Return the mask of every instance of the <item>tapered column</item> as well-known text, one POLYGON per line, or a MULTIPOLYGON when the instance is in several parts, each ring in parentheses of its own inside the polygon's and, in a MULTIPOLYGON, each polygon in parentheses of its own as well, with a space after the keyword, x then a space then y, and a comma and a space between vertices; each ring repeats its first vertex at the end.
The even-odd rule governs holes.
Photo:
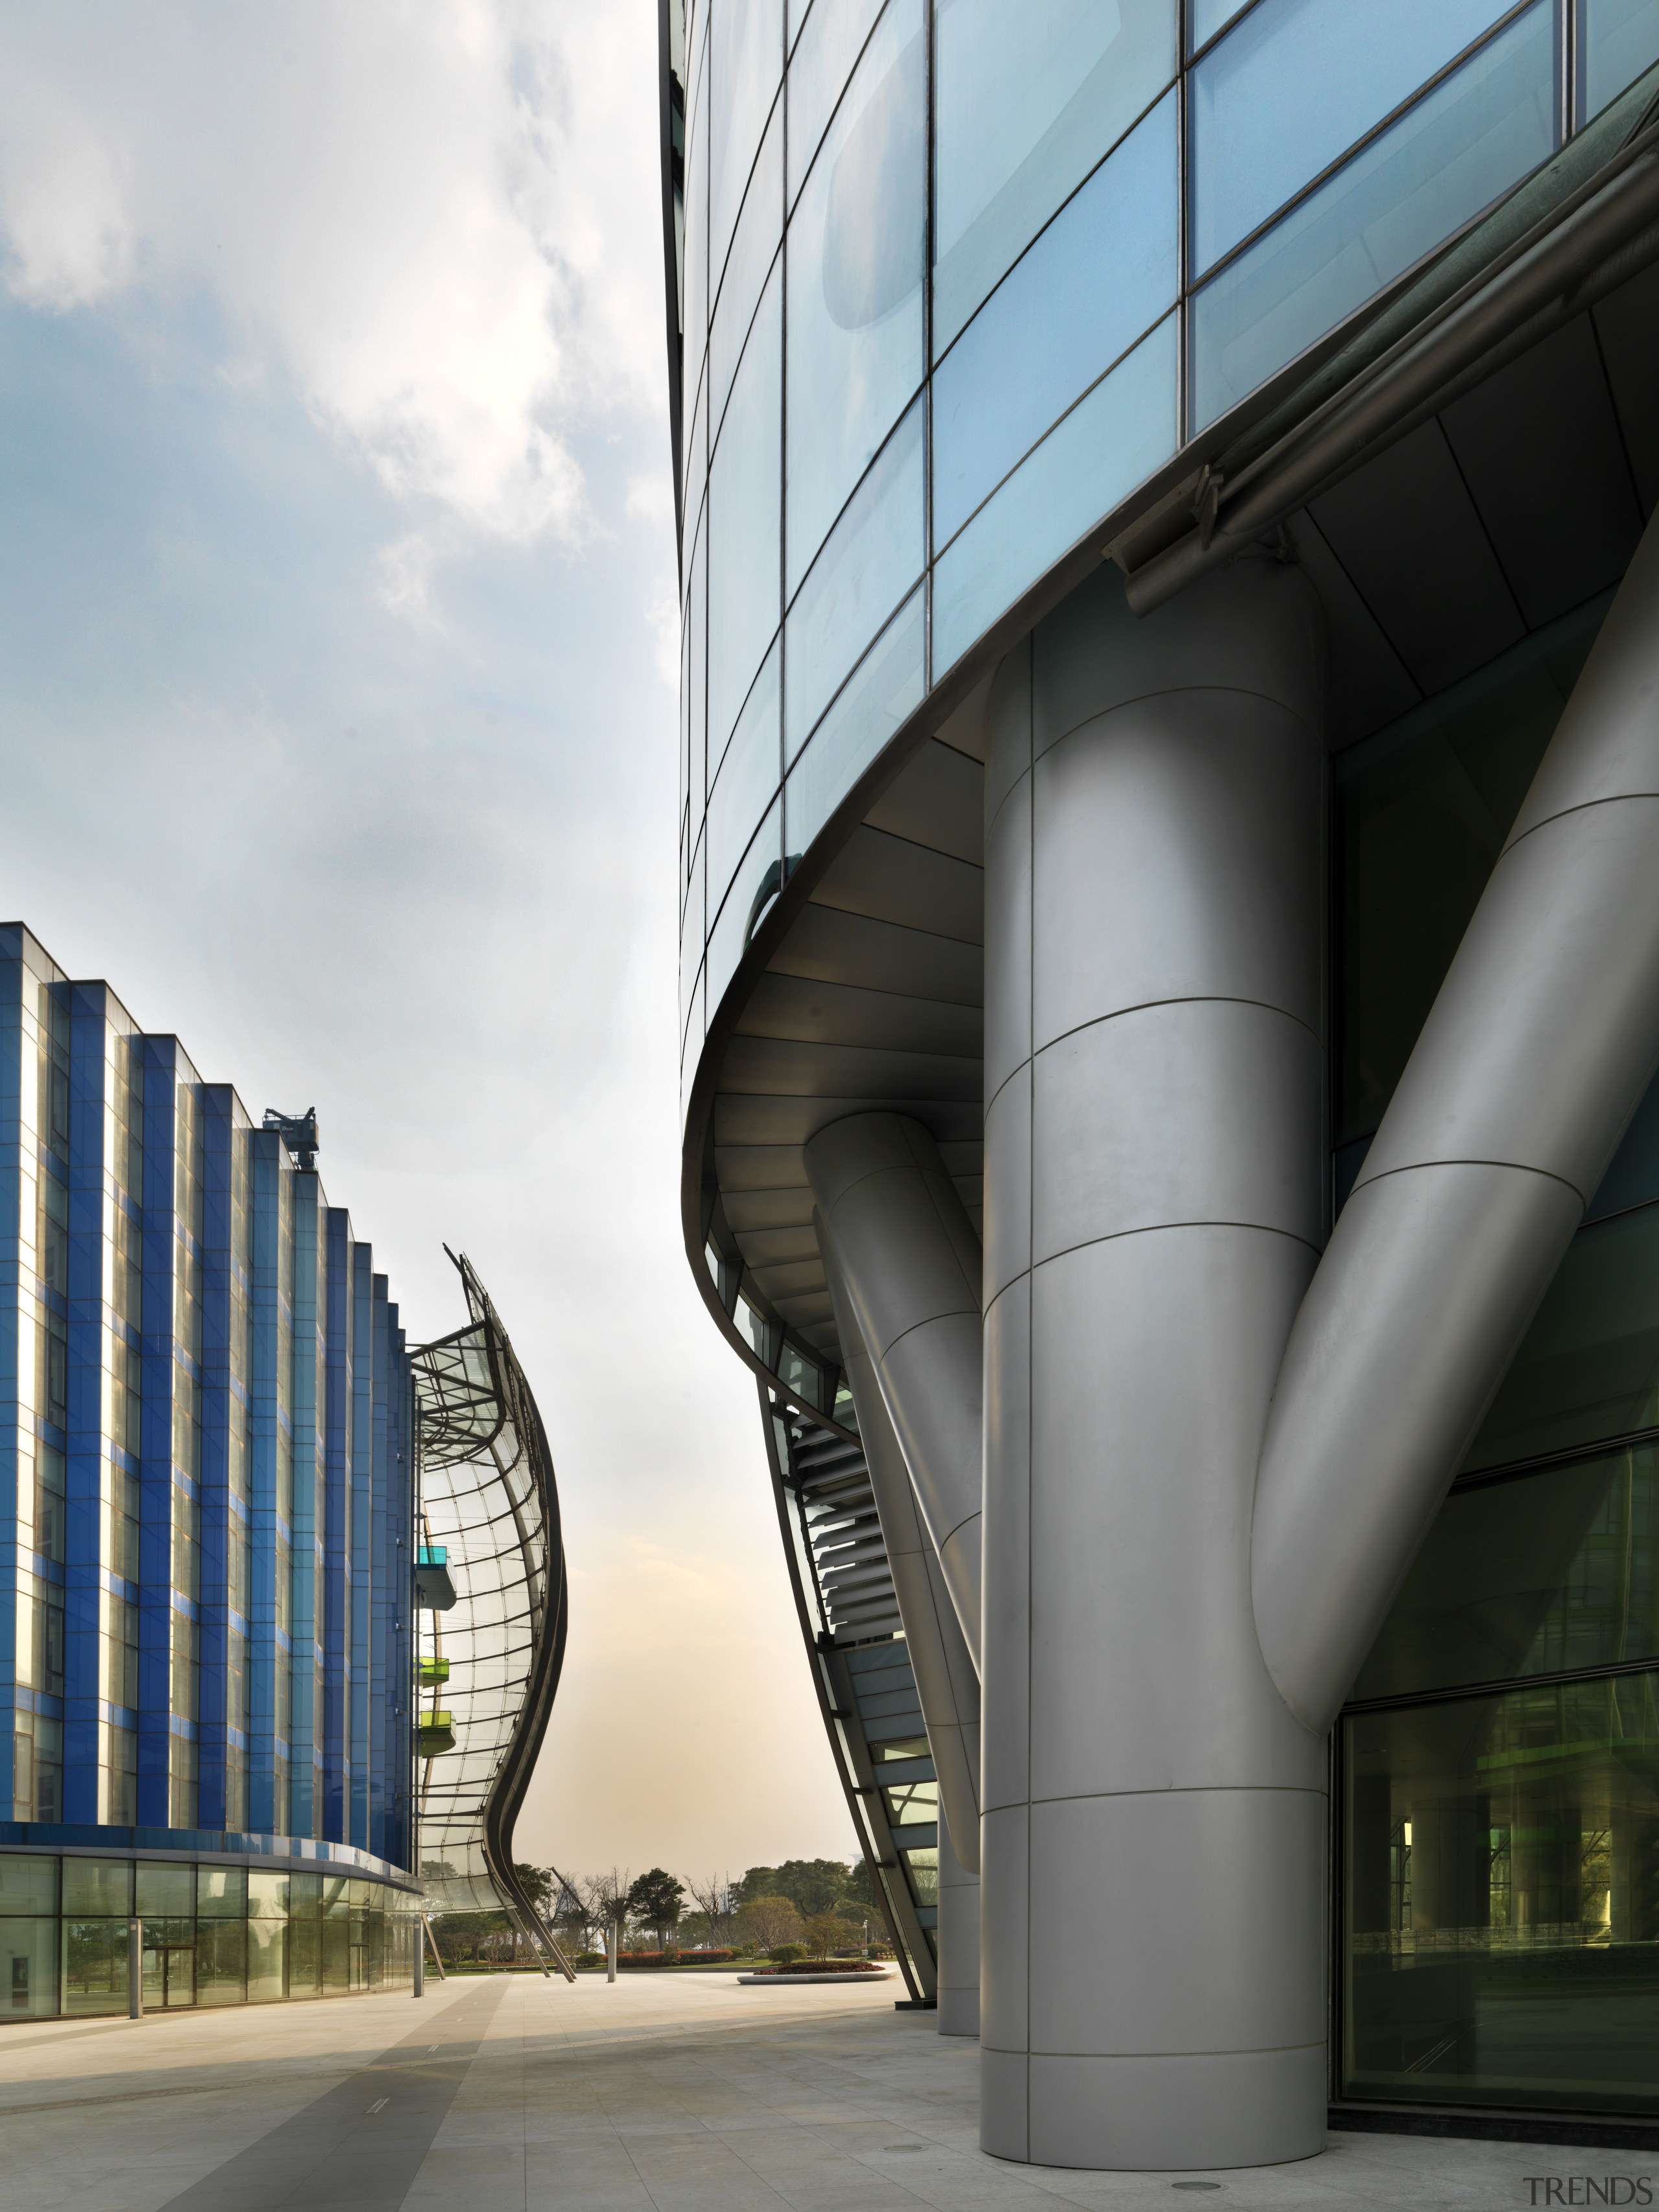
POLYGON ((1257 1651, 1249 1580, 1252 1491, 1273 1380, 1322 1238, 1322 761, 1317 605, 1296 569, 1249 559, 1137 623, 1109 571, 1075 594, 1002 666, 991 695, 988 771, 982 2142, 992 2153, 1039 2163, 1128 2169, 1253 2164, 1310 2155, 1323 2143, 1326 1746, 1287 1711, 1257 1651))
POLYGON ((880 1112, 852 1116, 823 1127, 805 1147, 804 1160, 819 1211, 832 1238, 848 1301, 912 1480, 915 1498, 975 1667, 980 1640, 981 1502, 980 1243, 929 1132, 910 1117, 880 1112))

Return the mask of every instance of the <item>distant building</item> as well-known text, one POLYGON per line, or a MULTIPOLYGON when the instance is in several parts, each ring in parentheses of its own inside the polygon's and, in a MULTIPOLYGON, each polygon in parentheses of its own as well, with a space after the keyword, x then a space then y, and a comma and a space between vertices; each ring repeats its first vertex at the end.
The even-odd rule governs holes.
POLYGON ((416 1823, 430 1809, 451 1870, 489 1883, 481 1803, 506 1838, 544 1723, 562 1643, 562 1566, 540 1423, 518 1477, 516 1609, 492 1537, 452 1528, 451 1500, 501 1476, 487 1448, 507 1419, 503 1394, 528 1394, 475 1278, 463 1269, 475 1322, 440 1345, 411 1352, 371 1249, 321 1187, 315 1116, 251 1118, 229 1085, 203 1082, 174 1036, 143 1034, 106 983, 70 981, 20 924, 0 929, 0 2019, 128 2009, 129 1919, 143 1921, 147 2004, 226 2003, 370 1988, 410 1972, 419 1920, 416 1823), (488 1571, 492 1664, 476 1692, 470 1668, 473 1555, 488 1571), (457 1827, 437 1775, 470 1763, 471 1820, 457 1827), (469 1430, 441 1379, 470 1361, 469 1430), (438 1424, 431 1499, 422 1497, 421 1428, 438 1424), (522 1626, 514 1663, 498 1663, 505 1610, 522 1626), (460 1666, 435 1659, 446 1621, 460 1666))
POLYGON ((775 1487, 828 1731, 913 1982, 949 2032, 981 2031, 982 2143, 1011 2160, 1099 2168, 1270 2163, 1318 2149, 1331 2108, 1401 2127, 1484 2112, 1659 2117, 1659 10, 1647 0, 663 0, 660 126, 669 367, 684 593, 679 811, 684 1240, 710 1315, 759 1383, 775 1487))

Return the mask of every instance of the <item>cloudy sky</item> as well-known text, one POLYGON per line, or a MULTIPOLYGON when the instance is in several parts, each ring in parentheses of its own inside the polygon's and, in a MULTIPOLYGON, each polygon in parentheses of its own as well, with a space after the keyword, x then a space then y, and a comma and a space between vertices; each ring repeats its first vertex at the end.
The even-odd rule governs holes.
POLYGON ((569 1869, 660 1862, 682 1873, 853 1850, 787 1595, 751 1384, 707 1321, 678 1240, 674 921, 676 578, 665 391, 653 0, 108 0, 94 10, 3 0, 0 112, 0 902, 75 975, 105 975, 143 1026, 178 1034, 207 1079, 234 1081, 248 1109, 318 1107, 325 1188, 374 1244, 416 1338, 463 1319, 441 1242, 467 1250, 489 1286, 537 1389, 557 1461, 573 1587, 569 1661, 518 1845, 569 1869))

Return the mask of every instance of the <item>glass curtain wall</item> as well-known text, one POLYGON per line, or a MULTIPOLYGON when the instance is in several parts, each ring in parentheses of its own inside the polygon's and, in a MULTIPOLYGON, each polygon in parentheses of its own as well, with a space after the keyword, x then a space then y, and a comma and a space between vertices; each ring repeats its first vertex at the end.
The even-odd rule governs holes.
POLYGON ((681 1019, 687 1073, 761 915, 843 796, 926 695, 1020 595, 1182 449, 1425 262, 1587 127, 1587 169, 1617 147, 1626 90, 1659 61, 1659 6, 1647 0, 702 0, 686 21, 682 394, 681 1019))
MULTIPOLYGON (((1338 1730, 1342 1784, 1340 2091, 1359 2100, 1632 2112, 1659 2112, 1659 1085, 1638 1112, 1361 1674, 1338 1730)), ((1606 610, 1602 597, 1336 761, 1340 992, 1334 1202, 1340 1206, 1606 610)))

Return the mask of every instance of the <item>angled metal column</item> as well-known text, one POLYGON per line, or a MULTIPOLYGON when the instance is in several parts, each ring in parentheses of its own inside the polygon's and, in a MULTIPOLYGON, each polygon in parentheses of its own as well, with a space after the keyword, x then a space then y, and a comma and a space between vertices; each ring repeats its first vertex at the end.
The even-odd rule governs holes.
POLYGON ((929 1132, 908 1116, 881 1112, 853 1115, 822 1129, 804 1148, 805 1164, 820 1214, 835 1242, 838 1265, 852 1313, 910 1474, 916 1499, 975 1668, 980 1645, 981 1492, 980 1244, 929 1132))
POLYGON ((867 1469, 939 1784, 939 2030, 943 2034, 976 2034, 978 2028, 978 1871, 980 1861, 980 1686, 932 1543, 918 1512, 910 1479, 853 1315, 830 1233, 815 1216, 848 1382, 854 1398, 867 1469))
POLYGON ((1365 1160, 1291 1336, 1264 1449, 1253 1539, 1255 1616, 1268 1665, 1290 1707, 1322 1733, 1334 1716, 1659 1059, 1659 526, 1650 525, 1590 653, 1365 1160))
POLYGON ((998 2155, 1044 2164, 1131 2169, 1263 2163, 1311 2154, 1324 2141, 1326 1746, 1285 1709, 1257 1650, 1248 1576, 1252 1492, 1273 1380, 1320 1245, 1323 1060, 1322 665, 1316 601, 1297 570, 1253 559, 1137 623, 1109 574, 1076 593, 1003 665, 991 694, 987 787, 985 1497, 982 2143, 998 2155))

